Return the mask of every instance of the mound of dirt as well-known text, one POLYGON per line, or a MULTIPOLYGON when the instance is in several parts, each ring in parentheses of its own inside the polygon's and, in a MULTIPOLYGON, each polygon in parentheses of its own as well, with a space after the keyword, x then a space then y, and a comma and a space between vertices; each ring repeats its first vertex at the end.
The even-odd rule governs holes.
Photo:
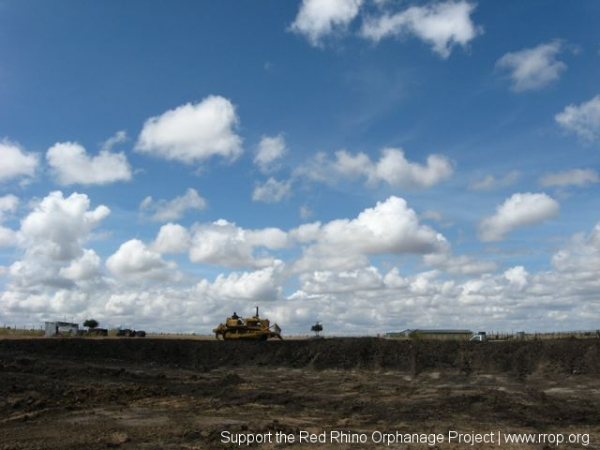
MULTIPOLYGON (((424 372, 446 372, 467 374, 504 373, 522 377, 533 374, 600 374, 600 340, 566 340, 476 343, 452 341, 398 341, 374 338, 344 338, 338 339, 257 342, 148 339, 144 340, 114 339, 56 339, 10 340, 0 341, 0 371, 6 364, 27 367, 40 358, 109 363, 123 362, 209 370, 220 368, 255 367, 284 367, 293 368, 359 370, 392 370, 414 375, 424 372)), ((123 372, 120 376, 132 376, 123 372)))

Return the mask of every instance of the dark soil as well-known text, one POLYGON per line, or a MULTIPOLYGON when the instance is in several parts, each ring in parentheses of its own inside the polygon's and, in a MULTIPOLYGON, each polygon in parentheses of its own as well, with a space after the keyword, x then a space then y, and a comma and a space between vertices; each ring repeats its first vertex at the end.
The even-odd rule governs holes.
MULTIPOLYGON (((369 434, 374 431, 410 433, 489 432, 589 434, 589 445, 562 443, 561 448, 600 448, 600 341, 578 340, 479 343, 426 341, 398 341, 362 338, 256 342, 225 342, 192 340, 120 339, 37 339, 0 341, 0 449, 176 449, 241 448, 235 444, 223 442, 222 432, 253 434, 281 431, 298 437, 301 430, 319 434, 334 430, 369 434)), ((314 447, 319 448, 437 448, 424 444, 348 444, 329 441, 323 444, 286 444, 273 442, 260 448, 314 447)), ((534 444, 502 445, 506 448, 556 448, 555 444, 534 444)), ((437 445, 440 450, 471 447, 448 442, 437 445)), ((493 448, 497 445, 478 444, 470 448, 493 448)))

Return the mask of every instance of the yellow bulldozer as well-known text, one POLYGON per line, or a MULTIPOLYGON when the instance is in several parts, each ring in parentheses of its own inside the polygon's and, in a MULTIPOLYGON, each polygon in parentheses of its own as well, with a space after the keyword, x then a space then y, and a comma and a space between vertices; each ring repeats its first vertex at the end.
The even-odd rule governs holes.
POLYGON ((282 339, 280 327, 275 323, 271 326, 269 319, 260 319, 258 307, 256 307, 256 312, 255 316, 248 318, 240 318, 234 311, 233 315, 225 320, 225 324, 221 323, 213 331, 217 339, 221 337, 225 340, 235 339, 252 340, 265 340, 276 337, 282 339))

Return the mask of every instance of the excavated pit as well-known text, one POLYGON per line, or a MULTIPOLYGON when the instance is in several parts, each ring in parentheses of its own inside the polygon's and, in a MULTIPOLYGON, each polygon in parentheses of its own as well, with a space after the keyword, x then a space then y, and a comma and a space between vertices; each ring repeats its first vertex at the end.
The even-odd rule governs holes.
MULTIPOLYGON (((446 433, 450 430, 486 433, 494 430, 502 432, 588 434, 589 445, 569 444, 560 448, 600 448, 600 342, 596 339, 476 343, 449 341, 400 341, 372 338, 357 338, 252 342, 161 339, 50 339, 0 340, 0 449, 92 449, 96 448, 157 449, 241 448, 222 441, 222 432, 254 434, 280 431, 297 436, 302 430, 317 433, 334 431, 361 432, 446 433)), ((331 442, 311 444, 272 443, 259 448, 359 448, 354 445, 331 442)), ((383 446, 369 442, 359 447, 384 448, 432 448, 424 445, 383 446)), ((503 444, 504 448, 555 448, 540 444, 503 444)), ((446 442, 438 449, 466 448, 446 442)))

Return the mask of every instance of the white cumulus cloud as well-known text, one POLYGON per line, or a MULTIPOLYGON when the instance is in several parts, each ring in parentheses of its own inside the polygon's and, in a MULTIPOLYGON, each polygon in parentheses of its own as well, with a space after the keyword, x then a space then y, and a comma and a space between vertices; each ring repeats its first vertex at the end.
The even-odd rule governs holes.
POLYGON ((219 275, 212 284, 204 279, 196 286, 198 293, 206 297, 216 299, 220 301, 248 301, 261 302, 277 300, 281 294, 281 288, 278 278, 278 274, 281 270, 282 263, 277 263, 272 267, 268 267, 252 272, 244 272, 240 273, 234 272, 227 275, 219 275))
POLYGON ((494 215, 484 218, 479 225, 479 236, 482 241, 496 241, 503 240, 507 234, 520 227, 535 225, 558 215, 560 207, 557 201, 543 193, 515 193, 502 204, 498 206, 494 215))
POLYGON ((541 44, 536 47, 507 53, 500 58, 496 63, 496 68, 507 71, 512 83, 511 89, 516 92, 521 92, 531 90, 539 90, 559 79, 560 75, 567 67, 565 63, 556 59, 557 56, 563 48, 563 43, 559 40, 555 40, 548 43, 541 44))
POLYGON ((255 186, 251 200, 269 203, 275 203, 280 201, 289 196, 291 188, 291 181, 278 181, 271 177, 263 184, 255 186))
POLYGON ((287 244, 287 236, 285 232, 276 228, 269 228, 261 230, 247 230, 225 220, 219 220, 213 223, 199 224, 194 226, 192 232, 192 244, 189 254, 191 262, 200 262, 214 264, 229 267, 242 267, 261 268, 273 265, 275 261, 274 257, 263 252, 256 254, 255 249, 277 249, 284 248, 287 244))
MULTIPOLYGON (((286 334, 305 333, 317 319, 326 324, 327 333, 380 333, 412 327, 447 327, 502 330, 535 328, 541 330, 592 328, 597 319, 598 273, 600 269, 600 224, 567 240, 551 257, 551 266, 536 270, 537 261, 530 267, 515 254, 506 268, 480 254, 454 255, 445 237, 420 222, 420 217, 401 199, 393 196, 355 215, 330 221, 307 223, 286 232, 276 228, 245 229, 226 221, 191 226, 189 230, 175 223, 164 224, 151 244, 134 239, 123 243, 106 262, 91 247, 94 230, 102 224, 109 212, 105 206, 93 207, 85 194, 66 196, 59 192, 28 202, 31 208, 22 219, 14 252, 23 252, 17 261, 0 269, 5 284, 0 294, 0 314, 15 323, 40 322, 50 317, 73 316, 76 322, 92 316, 108 327, 133 324, 142 328, 207 333, 234 310, 246 316, 259 304, 263 315, 279 322, 286 334), (237 257, 239 271, 224 271, 210 279, 180 277, 164 254, 185 252, 197 246, 197 263, 233 267, 237 257)), ((558 204, 545 194, 523 194, 512 195, 500 204, 487 230, 496 239, 521 226, 532 225, 558 211, 558 204)), ((17 196, 0 196, 0 216, 22 211, 17 196)), ((204 273, 215 268, 201 266, 197 272, 204 273)))
POLYGON ((411 187, 418 188, 427 188, 446 180, 452 176, 454 169, 452 162, 447 158, 441 155, 432 155, 428 156, 426 165, 410 162, 406 159, 403 151, 399 149, 389 148, 383 150, 381 158, 368 175, 368 177, 377 181, 382 180, 393 186, 411 187))
POLYGON ((470 17, 477 5, 464 1, 449 1, 421 6, 413 6, 401 12, 394 14, 385 13, 379 16, 366 18, 363 23, 361 32, 362 36, 375 42, 389 36, 402 36, 413 35, 431 45, 434 52, 445 58, 449 57, 454 46, 459 45, 465 47, 478 35, 482 33, 482 28, 474 24, 470 17))
POLYGON ((188 103, 166 112, 159 116, 148 119, 144 125, 135 147, 136 151, 165 159, 178 161, 188 164, 202 162, 212 157, 218 156, 231 161, 236 159, 242 154, 242 139, 235 131, 239 123, 239 119, 234 106, 228 99, 220 96, 210 96, 197 103, 188 103))
POLYGON ((576 134, 583 142, 593 142, 600 138, 600 94, 590 100, 579 105, 572 104, 568 106, 560 113, 555 116, 556 122, 567 131, 576 134))
POLYGON ((191 244, 191 237, 188 231, 182 226, 178 224, 169 223, 162 226, 156 238, 151 247, 154 250, 162 254, 167 253, 183 253, 189 251, 191 244))
POLYGON ((82 255, 78 258, 71 261, 70 265, 60 269, 59 274, 65 278, 75 281, 87 280, 93 277, 99 273, 101 266, 101 260, 94 250, 90 249, 84 249, 82 255))
POLYGON ((162 259, 160 254, 150 249, 141 241, 137 239, 132 239, 122 244, 118 250, 106 260, 106 266, 112 274, 121 279, 138 280, 148 279, 163 280, 168 278, 168 274, 167 269, 174 269, 176 264, 167 262, 162 259))
POLYGON ((90 201, 86 194, 73 193, 66 199, 60 191, 51 193, 37 204, 32 212, 22 220, 19 235, 20 244, 26 248, 31 253, 38 255, 45 255, 56 260, 71 260, 81 255, 81 246, 89 236, 90 232, 104 219, 110 214, 110 209, 102 204, 93 210, 90 210, 90 201))
POLYGON ((111 212, 104 204, 90 210, 90 199, 84 194, 75 193, 65 198, 62 193, 57 191, 52 193, 33 204, 33 210, 21 220, 21 226, 16 235, 16 242, 24 254, 9 267, 10 286, 16 290, 15 295, 19 298, 35 289, 71 288, 73 283, 90 279, 97 275, 97 256, 94 251, 82 248, 90 238, 91 233, 111 212))
POLYGON ((296 262, 296 270, 300 271, 341 269, 346 270, 365 266, 369 256, 389 254, 425 254, 445 250, 447 246, 446 239, 428 226, 420 224, 416 212, 408 207, 404 199, 392 196, 385 201, 376 203, 376 207, 365 209, 354 219, 339 219, 323 224, 319 223, 305 224, 290 232, 290 237, 301 243, 307 243, 300 260, 296 262))
POLYGON ((552 256, 551 262, 553 267, 559 274, 568 279, 564 282, 565 287, 574 286, 583 293, 585 287, 588 294, 595 298, 597 296, 598 282, 598 271, 600 271, 600 221, 587 236, 583 233, 578 233, 571 238, 569 242, 552 256), (573 281, 577 284, 572 285, 573 281))
POLYGON ((281 134, 272 137, 270 136, 263 136, 261 139, 254 158, 254 163, 257 164, 260 169, 264 174, 273 171, 276 167, 276 162, 280 159, 287 153, 287 149, 284 136, 281 134))
POLYGON ((355 270, 345 271, 329 271, 331 270, 309 272, 300 276, 302 290, 309 294, 326 294, 374 290, 380 290, 383 286, 383 279, 378 270, 372 266, 355 270))
POLYGON ((454 172, 454 164, 446 157, 442 155, 428 155, 425 165, 407 160, 403 149, 386 148, 381 151, 381 158, 377 161, 372 161, 370 157, 364 153, 352 154, 344 150, 337 151, 333 161, 326 158, 324 154, 320 154, 310 163, 298 169, 297 174, 306 176, 316 181, 329 182, 340 178, 345 179, 355 179, 363 177, 369 185, 373 186, 383 182, 395 187, 411 188, 418 189, 428 188, 450 178, 454 172))
POLYGON ((37 155, 26 153, 19 145, 8 140, 9 139, 0 140, 0 182, 4 182, 15 178, 24 177, 33 177, 38 166, 39 162, 37 155))
POLYGON ((529 281, 528 279, 529 275, 523 266, 516 266, 509 269, 504 272, 504 277, 508 280, 510 285, 518 289, 518 290, 522 290, 528 285, 529 281))
POLYGON ((196 189, 189 188, 183 196, 178 196, 171 200, 165 200, 163 199, 156 201, 150 196, 146 197, 140 204, 141 211, 147 211, 151 212, 151 219, 157 221, 169 221, 179 219, 189 210, 197 210, 201 211, 205 209, 207 204, 206 200, 197 193, 196 189))
POLYGON ((314 46, 321 46, 324 38, 333 34, 341 34, 345 32, 350 24, 359 13, 363 0, 303 0, 298 13, 294 21, 290 26, 290 30, 305 37, 314 46))
POLYGON ((131 170, 126 157, 123 153, 112 153, 103 149, 97 156, 89 156, 84 147, 77 143, 67 142, 54 144, 46 153, 46 160, 53 170, 58 182, 63 185, 79 184, 86 185, 98 185, 107 184, 119 181, 129 181, 132 177, 131 170))

